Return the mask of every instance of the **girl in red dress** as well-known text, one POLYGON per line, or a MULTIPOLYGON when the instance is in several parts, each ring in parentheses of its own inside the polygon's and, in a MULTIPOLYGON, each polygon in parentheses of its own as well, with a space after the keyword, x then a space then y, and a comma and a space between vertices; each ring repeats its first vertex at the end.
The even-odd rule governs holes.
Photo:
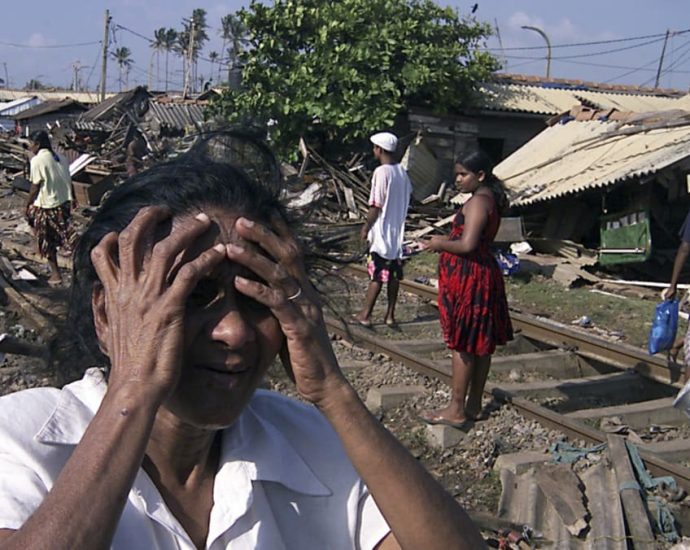
POLYGON ((485 153, 476 151, 456 160, 455 169, 456 186, 464 193, 471 193, 472 197, 459 209, 453 222, 450 235, 433 237, 421 244, 423 249, 439 252, 439 283, 438 302, 441 325, 447 347, 452 351, 451 402, 443 409, 424 412, 420 417, 427 423, 448 425, 462 429, 470 421, 482 419, 482 396, 495 346, 505 344, 513 335, 501 271, 490 249, 501 220, 501 212, 507 208, 508 202, 503 183, 493 175, 491 161, 485 153))

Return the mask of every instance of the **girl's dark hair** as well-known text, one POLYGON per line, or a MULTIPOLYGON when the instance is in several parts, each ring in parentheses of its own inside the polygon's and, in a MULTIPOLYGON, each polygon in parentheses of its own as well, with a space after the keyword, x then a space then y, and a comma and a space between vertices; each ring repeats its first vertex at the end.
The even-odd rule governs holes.
POLYGON ((493 163, 488 154, 481 150, 474 150, 465 153, 457 157, 455 162, 461 165, 471 172, 475 174, 481 171, 485 173, 485 180, 484 185, 490 188, 494 196, 500 214, 505 213, 509 207, 509 201, 505 185, 501 180, 494 175, 493 170, 493 163))
POLYGON ((39 130, 34 132, 29 136, 30 141, 38 145, 38 149, 45 149, 49 150, 56 161, 59 162, 59 158, 53 149, 51 141, 49 136, 47 132, 43 130, 39 130))
MULTIPOLYGON (((278 176, 276 159, 264 145, 246 136, 228 132, 205 136, 188 152, 173 160, 159 164, 131 178, 115 188, 102 205, 78 242, 73 255, 73 276, 68 321, 68 326, 77 339, 76 345, 92 364, 109 365, 108 359, 100 351, 95 332, 91 301, 92 291, 98 279, 90 258, 91 251, 107 233, 123 231, 141 208, 153 205, 167 206, 174 216, 199 212, 209 206, 224 207, 263 222, 269 222, 272 215, 278 214, 293 225, 280 201, 281 182, 278 176)), ((80 376, 81 371, 61 372, 63 381, 80 376)))

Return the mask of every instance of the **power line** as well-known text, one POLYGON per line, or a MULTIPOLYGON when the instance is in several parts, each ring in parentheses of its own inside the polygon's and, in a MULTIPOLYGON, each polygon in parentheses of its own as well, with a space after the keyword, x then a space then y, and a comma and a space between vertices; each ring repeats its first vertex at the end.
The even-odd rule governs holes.
MULTIPOLYGON (((550 46, 553 48, 562 48, 583 46, 607 44, 638 40, 644 40, 654 38, 664 39, 666 33, 664 33, 617 39, 595 41, 575 43, 558 44, 550 46)), ((543 46, 532 46, 528 47, 519 47, 497 48, 482 48, 488 50, 513 51, 526 50, 538 50, 543 49, 543 46)), ((690 28, 678 31, 673 31, 674 35, 684 34, 690 32, 690 28)))
MULTIPOLYGON (((630 46, 601 51, 584 53, 575 55, 552 57, 552 60, 561 60, 576 59, 596 56, 625 51, 652 44, 657 43, 664 40, 664 38, 660 38, 654 40, 630 46)), ((543 57, 515 56, 504 56, 509 59, 520 59, 543 60, 543 57)))
POLYGON ((651 61, 639 67, 626 72, 605 81, 602 83, 609 83, 619 79, 635 73, 645 69, 650 66, 658 64, 658 57, 651 61))
MULTIPOLYGON (((655 72, 657 69, 641 69, 637 67, 628 66, 620 65, 604 64, 591 62, 577 61, 571 60, 562 60, 563 63, 573 64, 583 66, 587 66, 603 68, 618 69, 640 71, 655 72)), ((683 73, 690 73, 690 70, 677 70, 672 72, 683 73)), ((662 73, 666 73, 665 69, 662 73)))

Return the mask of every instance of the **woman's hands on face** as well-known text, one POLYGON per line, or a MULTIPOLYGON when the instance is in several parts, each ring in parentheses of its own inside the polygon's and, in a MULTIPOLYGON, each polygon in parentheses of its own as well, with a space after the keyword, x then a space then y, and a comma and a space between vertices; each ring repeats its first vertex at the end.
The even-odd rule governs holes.
POLYGON ((236 276, 235 286, 238 291, 269 307, 279 322, 286 339, 287 354, 289 358, 288 373, 294 378, 297 389, 304 398, 317 405, 322 405, 346 382, 338 366, 324 322, 319 295, 308 280, 299 244, 283 219, 276 215, 272 220, 272 228, 239 217, 234 227, 239 235, 256 246, 242 247, 228 244, 227 253, 231 261, 243 265, 256 274, 267 284, 236 276))
POLYGON ((121 233, 108 233, 92 251, 91 259, 102 286, 96 293, 94 318, 99 340, 110 360, 109 388, 132 384, 139 391, 146 392, 162 402, 174 388, 180 376, 185 309, 187 298, 198 282, 225 258, 225 247, 217 244, 180 267, 171 279, 171 270, 177 257, 210 227, 210 219, 203 213, 175 227, 170 234, 155 242, 154 236, 160 223, 171 219, 170 211, 163 207, 144 207, 121 233))

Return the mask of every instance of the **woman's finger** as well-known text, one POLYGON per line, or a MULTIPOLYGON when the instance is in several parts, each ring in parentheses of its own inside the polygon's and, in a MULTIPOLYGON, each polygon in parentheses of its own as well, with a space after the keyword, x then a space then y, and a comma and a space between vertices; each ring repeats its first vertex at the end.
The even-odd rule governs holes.
POLYGON ((117 281, 117 267, 115 263, 114 257, 117 250, 118 233, 112 232, 105 235, 95 247, 91 251, 90 256, 92 264, 100 281, 106 289, 111 288, 117 281))
POLYGON ((271 304, 266 303, 269 307, 283 301, 287 300, 287 298, 295 295, 301 287, 301 282, 290 274, 287 269, 280 264, 273 261, 253 248, 248 246, 241 246, 235 243, 231 243, 226 246, 228 258, 232 261, 242 265, 254 273, 268 285, 275 294, 275 298, 270 299, 271 304))
POLYGON ((147 273, 145 288, 147 292, 156 293, 162 292, 168 281, 174 279, 170 272, 179 254, 189 247, 198 237, 208 230, 211 222, 208 216, 203 212, 196 215, 193 221, 180 224, 166 237, 153 245, 149 262, 146 269, 147 273))
POLYGON ((297 332, 305 334, 310 330, 307 318, 304 314, 301 310, 305 307, 319 308, 307 300, 301 301, 302 293, 299 286, 294 299, 289 299, 283 291, 272 288, 260 282, 240 276, 235 276, 235 287, 240 293, 253 299, 271 309, 274 315, 282 325, 286 336, 291 337, 297 332), (286 332, 285 327, 291 327, 286 332))
MULTIPOLYGON (((302 254, 301 249, 297 241, 289 230, 286 225, 282 225, 281 235, 279 235, 262 224, 254 222, 244 217, 239 217, 235 225, 236 229, 241 236, 256 243, 272 257, 280 263, 289 267, 294 268, 301 265, 302 254)), ((301 276, 301 272, 295 274, 301 276)))
POLYGON ((156 226, 164 220, 170 218, 171 214, 169 209, 163 206, 149 206, 141 209, 123 231, 119 233, 118 244, 118 252, 120 271, 121 275, 131 280, 136 280, 142 268, 143 260, 146 254, 146 247, 151 245, 156 226))
POLYGON ((170 299, 179 303, 184 304, 192 291, 201 279, 209 275, 213 270, 226 256, 225 245, 219 243, 204 252, 194 259, 183 264, 178 271, 172 283, 168 294, 170 299))

